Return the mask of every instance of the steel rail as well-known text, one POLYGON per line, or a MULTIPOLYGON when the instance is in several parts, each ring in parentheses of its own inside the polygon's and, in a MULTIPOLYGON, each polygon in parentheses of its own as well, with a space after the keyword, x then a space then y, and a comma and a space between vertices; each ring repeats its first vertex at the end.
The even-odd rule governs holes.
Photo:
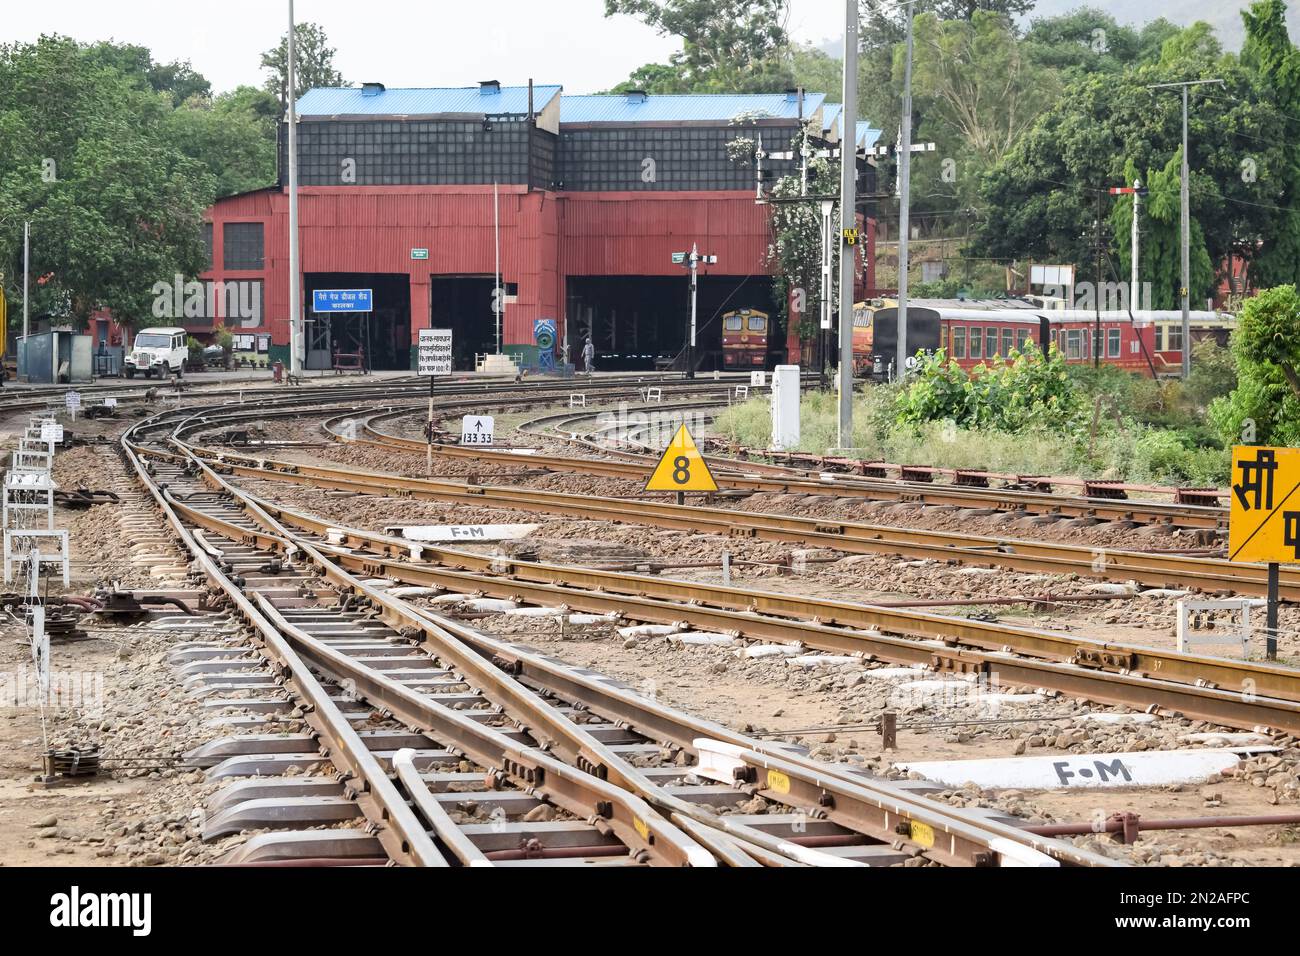
MULTIPOLYGON (((509 699, 505 710, 531 726, 545 726, 557 735, 552 742, 562 745, 567 737, 573 740, 576 760, 597 775, 642 792, 681 825, 685 817, 698 825, 692 832, 703 835, 721 829, 743 846, 752 846, 802 862, 826 865, 836 859, 776 839, 675 798, 668 798, 631 766, 589 738, 573 731, 574 724, 540 714, 536 696, 525 691, 522 699, 511 695, 510 678, 492 676, 499 673, 494 664, 487 673, 463 657, 470 649, 459 642, 479 636, 458 623, 410 608, 407 604, 364 584, 358 577, 333 569, 349 563, 333 549, 314 545, 292 534, 280 523, 274 510, 204 469, 211 485, 221 488, 243 502, 252 514, 269 525, 268 536, 255 535, 258 546, 274 543, 303 550, 340 590, 351 590, 383 608, 389 624, 406 628, 421 622, 432 653, 471 674, 479 687, 493 683, 509 699), (603 762, 592 765, 590 754, 596 753, 603 762)), ((1105 859, 1086 854, 1076 856, 1056 845, 1024 843, 1021 831, 1008 826, 990 842, 985 821, 973 830, 969 821, 956 814, 950 821, 935 821, 929 802, 911 803, 910 819, 899 812, 906 807, 895 797, 883 806, 877 795, 863 794, 860 779, 827 784, 824 765, 806 765, 761 743, 708 724, 690 727, 692 741, 703 731, 719 731, 708 736, 726 738, 727 745, 754 756, 746 763, 757 780, 760 769, 767 774, 763 796, 787 803, 794 794, 806 801, 795 805, 820 807, 822 816, 889 840, 903 833, 919 837, 917 850, 946 865, 985 863, 998 856, 1023 864, 1032 864, 1043 846, 1075 862, 1097 863, 1105 859), (943 839, 932 844, 937 825, 943 839), (932 822, 922 822, 917 808, 932 822)), ((222 527, 218 518, 204 521, 219 533, 240 534, 239 526, 222 527)), ((353 566, 357 574, 375 574, 375 565, 364 560, 353 566)), ((685 737, 679 726, 674 738, 685 737)))
MULTIPOLYGON (((1300 736, 1300 702, 1259 695, 1246 678, 1237 690, 1222 689, 1205 683, 1184 683, 1121 670, 1109 671, 1019 656, 1009 651, 984 651, 938 641, 925 641, 835 627, 816 621, 773 617, 750 610, 733 610, 717 606, 727 600, 709 586, 602 572, 602 580, 622 579, 620 586, 600 591, 582 569, 574 568, 570 584, 536 583, 503 573, 506 562, 494 573, 479 573, 336 552, 333 559, 362 573, 391 578, 406 584, 488 595, 546 606, 563 606, 594 613, 618 612, 634 619, 663 624, 687 624, 714 632, 735 633, 756 640, 794 644, 834 654, 856 654, 900 664, 923 665, 944 673, 975 674, 992 684, 1043 687, 1078 698, 1154 712, 1179 713, 1222 725, 1263 732, 1278 731, 1300 736), (690 595, 699 595, 714 603, 697 605, 690 595)), ((1234 663, 1208 658, 1211 667, 1234 663)))
MULTIPOLYGON (((1109 581, 1131 581, 1157 588, 1196 588, 1204 591, 1266 596, 1268 570, 1262 565, 1235 564, 1221 559, 1093 548, 1057 543, 988 537, 710 507, 570 494, 525 488, 410 477, 241 456, 196 446, 196 454, 236 473, 368 495, 448 501, 510 510, 558 514, 587 520, 648 525, 722 536, 788 542, 851 553, 885 554, 980 566, 995 566, 1028 573, 1074 574, 1109 581)), ((1280 598, 1300 602, 1300 571, 1282 569, 1280 598)), ((521 465, 535 464, 533 456, 516 456, 521 465)))
POLYGON ((123 440, 123 448, 141 484, 145 487, 210 584, 225 594, 256 635, 299 698, 307 704, 306 721, 325 743, 324 756, 334 764, 391 860, 409 865, 446 866, 446 861, 376 759, 303 660, 262 613, 220 569, 207 550, 185 527, 170 496, 156 484, 130 440, 123 440))
MULTIPOLYGON (((1005 489, 979 488, 862 478, 825 472, 811 476, 780 466, 759 464, 709 456, 710 465, 720 486, 735 490, 779 494, 835 495, 909 504, 1043 514, 1203 529, 1225 529, 1228 514, 1225 508, 1177 504, 1145 499, 1114 500, 1005 489)), ((654 459, 636 453, 609 449, 578 437, 571 440, 587 450, 626 457, 632 461, 615 461, 547 455, 530 456, 535 466, 564 471, 593 474, 643 483, 654 467, 654 459)), ((334 439, 383 445, 424 453, 428 444, 380 430, 374 425, 409 415, 395 410, 374 413, 363 426, 368 439, 333 435, 334 439)), ((486 448, 434 445, 435 456, 500 461, 503 453, 486 448)))
MULTIPOLYGON (((546 742, 563 750, 566 742, 572 745, 567 757, 597 776, 639 793, 662 809, 676 824, 688 819, 698 825, 691 831, 704 838, 720 830, 746 850, 751 847, 809 865, 847 865, 843 860, 771 836, 662 792, 636 769, 557 714, 549 714, 537 698, 474 654, 457 639, 464 630, 453 622, 415 613, 408 605, 364 584, 360 579, 341 570, 342 563, 324 547, 318 549, 302 538, 294 537, 257 501, 204 469, 210 484, 226 491, 243 502, 253 516, 269 525, 268 535, 249 534, 242 528, 199 513, 190 516, 220 534, 239 536, 258 546, 279 543, 282 549, 302 549, 337 588, 359 594, 383 609, 386 622, 409 632, 413 624, 422 629, 431 653, 471 675, 478 688, 492 687, 508 713, 532 728, 544 727, 551 735, 546 742)), ((938 824, 947 843, 927 846, 937 824, 917 822, 916 833, 926 835, 915 849, 946 865, 985 863, 995 858, 1007 858, 1022 864, 1034 864, 1038 850, 1011 844, 994 844, 968 821, 952 821, 938 824)), ((840 788, 832 799, 844 804, 844 810, 821 813, 833 822, 853 823, 862 828, 877 824, 868 833, 882 840, 896 839, 899 825, 897 804, 892 805, 894 819, 876 820, 881 807, 875 805, 875 814, 861 810, 862 795, 840 788)), ((830 806, 823 770, 793 765, 786 759, 770 776, 786 786, 765 796, 777 797, 792 790, 803 791, 809 802, 795 806, 830 806)), ((373 686, 374 675, 364 675, 367 698, 383 702, 387 709, 407 717, 400 700, 391 700, 392 688, 382 693, 373 686)), ((706 844, 716 854, 723 855, 731 848, 713 838, 706 844)), ((771 767, 772 754, 767 754, 753 771, 771 767)), ((741 749, 762 744, 744 738, 741 749)), ((357 573, 371 573, 371 568, 363 563, 357 573)), ((350 672, 347 677, 358 681, 358 674, 350 672)), ((435 728, 435 736, 447 737, 435 728)))
MULTIPOLYGON (((1146 660, 1160 679, 1134 674, 1132 651, 1114 651, 1104 645, 1080 648, 1054 675, 1033 667, 1031 661, 1017 661, 1008 653, 970 659, 976 652, 958 647, 930 648, 909 640, 896 647, 887 639, 834 631, 802 636, 805 641, 816 639, 821 647, 839 652, 856 653, 873 644, 872 651, 887 659, 938 666, 949 670, 989 670, 995 663, 999 674, 1009 682, 1051 687, 1073 695, 1142 708, 1154 705, 1195 714, 1226 725, 1252 728, 1264 726, 1293 732, 1300 728, 1288 700, 1267 696, 1255 701, 1261 679, 1278 692, 1296 698, 1295 685, 1287 678, 1285 669, 1251 664, 1237 670, 1232 662, 1209 658, 1173 663, 1181 657, 1148 652, 1146 660), (1205 673, 1212 673, 1235 689, 1227 690, 1205 673), (1173 682, 1180 678, 1203 686, 1188 688, 1173 682), (1100 669, 1090 675, 1088 668, 1112 668, 1114 673, 1100 669), (1261 669, 1252 675, 1250 665, 1261 669), (1195 673, 1199 665, 1207 672, 1195 673)), ((789 630, 817 626, 802 623, 776 621, 754 614, 744 622, 744 633, 790 641, 789 630)), ((725 618, 727 612, 703 607, 686 607, 666 620, 691 619, 719 629, 737 628, 741 620, 725 618)), ((882 615, 874 626, 896 627, 899 620, 914 623, 936 616, 894 609, 861 612, 882 615)), ((249 476, 296 480, 304 476, 237 466, 228 459, 221 467, 231 467, 249 476)), ((1014 646, 1015 633, 1008 632, 999 643, 985 631, 982 643, 1024 653, 1014 646)), ((674 582, 674 593, 657 598, 671 605, 689 587, 674 582)), ((330 480, 331 486, 366 492, 366 486, 330 480)), ((617 610, 619 598, 598 599, 602 610, 617 610)), ((663 582, 648 577, 636 584, 636 588, 663 587, 663 582)), ((745 593, 747 607, 774 597, 745 593)), ((606 515, 613 521, 629 504, 622 501, 606 515)), ((967 633, 978 633, 977 622, 963 622, 967 633)), ((1043 639, 1031 633, 1041 646, 1025 650, 1042 654, 1043 639)), ((466 493, 452 500, 478 500, 478 496, 466 493)), ((783 612, 799 614, 797 606, 788 605, 783 612)), ((654 619, 663 620, 666 614, 661 607, 654 619)), ((953 634, 935 636, 951 642, 953 634)), ((561 597, 576 599, 574 594, 563 592, 561 597)), ((588 607, 597 599, 585 597, 588 607)), ((594 572, 574 571, 577 576, 594 572)))
MULTIPOLYGON (((1034 849, 1018 845, 1016 840, 1006 843, 978 845, 980 840, 985 840, 986 835, 980 832, 983 822, 974 834, 976 843, 965 848, 965 854, 957 853, 962 841, 961 827, 970 826, 968 820, 941 827, 948 846, 931 847, 928 853, 933 858, 947 862, 987 862, 991 859, 1004 858, 1022 863, 1033 863, 1036 858, 1034 849), (953 860, 946 859, 944 854, 957 854, 953 860)), ((197 514, 191 516, 214 531, 238 538, 251 545, 264 546, 278 542, 288 545, 284 534, 287 530, 259 508, 257 501, 225 483, 212 471, 201 465, 210 485, 224 487, 227 491, 243 500, 248 510, 256 514, 260 522, 270 526, 270 533, 251 532, 240 526, 230 525, 210 516, 197 514)), ((812 787, 819 801, 817 806, 827 806, 827 795, 823 785, 819 791, 817 782, 826 772, 825 767, 815 763, 810 771, 816 776, 813 780, 806 781, 800 776, 810 768, 788 766, 783 770, 770 768, 769 779, 777 782, 774 794, 789 792, 791 782, 790 771, 795 771, 796 786, 812 787)), ((1092 864, 1109 862, 1102 858, 1087 854, 1078 855, 1071 847, 1064 851, 1057 847, 1056 851, 1072 861, 1092 864)), ((355 578, 345 577, 335 583, 349 586, 356 593, 359 589, 371 599, 384 600, 383 595, 367 593, 363 584, 355 578)), ((935 828, 918 820, 914 830, 923 845, 934 838, 935 828)), ((884 835, 887 839, 897 832, 901 824, 895 811, 893 822, 886 810, 884 835), (893 831, 887 827, 892 821, 893 831)), ((325 561, 308 542, 297 539, 292 547, 315 553, 318 565, 325 561)), ((779 845, 774 849, 785 852, 795 850, 795 859, 806 859, 810 851, 802 847, 783 847, 779 845)), ((739 753, 745 751, 746 747, 765 747, 759 742, 742 738, 739 742, 732 745, 739 753)), ((743 829, 737 832, 733 826, 733 836, 742 841, 749 835, 743 829)), ((753 845, 739 842, 752 855, 762 856, 761 850, 755 855, 753 845)), ((926 800, 922 808, 924 812, 932 812, 932 805, 926 800)), ((1023 837, 1016 828, 1008 828, 1008 832, 1023 837)), ((761 768, 750 767, 756 778, 761 768)), ((370 569, 362 566, 359 573, 370 573, 370 569)), ((672 819, 680 821, 681 814, 675 812, 672 819)), ((875 810, 879 812, 884 808, 878 805, 875 810)), ((687 806, 686 811, 695 809, 687 806)), ((1004 836, 997 840, 1006 841, 1004 836)), ((699 814, 695 813, 697 824, 699 814)), ((435 650, 438 656, 444 656, 435 650)), ((409 622, 409 614, 405 619, 409 622)))
MULTIPOLYGON (((274 632, 301 659, 342 681, 350 681, 360 695, 390 712, 416 731, 454 744, 462 752, 521 789, 543 791, 551 802, 613 835, 634 852, 671 865, 713 866, 715 857, 656 814, 635 795, 605 783, 595 775, 559 762, 544 750, 552 742, 544 737, 539 747, 523 747, 496 730, 447 707, 335 649, 292 624, 261 595, 255 595, 257 616, 270 624, 274 632)), ((164 487, 161 492, 173 510, 193 525, 250 547, 294 555, 304 553, 325 571, 327 577, 338 579, 341 573, 305 542, 294 542, 270 530, 258 531, 235 524, 172 497, 164 487)), ((466 670, 492 687, 497 673, 469 651, 456 656, 444 641, 426 649, 435 656, 457 665, 467 664, 466 670)), ((379 593, 344 574, 349 584, 369 598, 379 598, 379 593)), ((237 587, 226 579, 225 591, 243 596, 237 587)))
POLYGON ((545 585, 565 585, 587 590, 751 612, 761 615, 886 632, 915 639, 941 642, 950 647, 967 646, 1001 651, 1121 673, 1154 676, 1164 681, 1230 689, 1300 703, 1300 670, 1276 664, 1185 653, 1140 645, 1098 640, 1066 633, 948 616, 902 607, 891 607, 599 569, 485 555, 413 542, 348 527, 251 495, 266 512, 282 522, 323 538, 333 533, 341 547, 358 544, 384 557, 434 563, 443 568, 545 585))

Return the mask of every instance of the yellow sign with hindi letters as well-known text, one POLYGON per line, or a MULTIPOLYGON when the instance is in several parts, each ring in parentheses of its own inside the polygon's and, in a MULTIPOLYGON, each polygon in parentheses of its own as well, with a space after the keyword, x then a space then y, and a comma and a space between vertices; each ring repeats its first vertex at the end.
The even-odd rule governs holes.
POLYGON ((1229 559, 1236 562, 1259 563, 1300 563, 1300 448, 1252 446, 1234 448, 1230 505, 1229 559))
POLYGON ((645 487, 645 491, 672 492, 717 492, 718 486, 709 468, 687 428, 683 424, 666 449, 645 487))

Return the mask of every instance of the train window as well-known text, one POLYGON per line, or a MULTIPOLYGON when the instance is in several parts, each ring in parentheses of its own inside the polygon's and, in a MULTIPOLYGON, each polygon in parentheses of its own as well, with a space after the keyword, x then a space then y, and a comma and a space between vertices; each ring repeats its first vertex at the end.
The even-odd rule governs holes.
POLYGON ((724 327, 725 331, 743 331, 743 318, 738 315, 728 315, 724 317, 724 327))
POLYGON ((1030 333, 1026 330, 1022 329, 1017 331, 1016 336, 1016 346, 1017 350, 1023 353, 1030 338, 1030 333))
POLYGON ((1165 325, 1164 331, 1166 340, 1164 351, 1182 351, 1182 330, 1181 325, 1173 324, 1165 325))
POLYGON ((1067 330, 1063 332, 1065 343, 1065 356, 1067 360, 1077 360, 1084 357, 1083 350, 1083 333, 1078 330, 1067 330))
POLYGON ((1010 329, 1004 329, 1001 333, 1001 354, 1005 357, 1009 357, 1013 349, 1014 335, 1014 330, 1010 329))
POLYGON ((956 359, 966 359, 966 328, 961 326, 957 326, 952 329, 952 356, 956 359))
POLYGON ((991 327, 986 329, 985 334, 985 358, 992 358, 998 354, 998 329, 991 327))
POLYGON ((969 356, 972 360, 981 358, 983 354, 982 349, 982 328, 975 327, 970 330, 969 349, 969 356))
POLYGON ((761 332, 766 330, 766 317, 761 315, 751 315, 749 318, 749 331, 761 332))
POLYGON ((1121 353, 1121 330, 1117 328, 1107 329, 1107 356, 1111 358, 1118 358, 1121 353))

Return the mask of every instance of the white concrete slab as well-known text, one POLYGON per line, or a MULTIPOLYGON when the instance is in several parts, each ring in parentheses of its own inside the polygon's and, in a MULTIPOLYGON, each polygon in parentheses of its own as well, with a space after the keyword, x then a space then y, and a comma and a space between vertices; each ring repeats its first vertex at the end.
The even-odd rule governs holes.
POLYGON ((461 543, 494 542, 524 539, 540 526, 533 524, 510 525, 386 526, 384 534, 399 536, 407 540, 423 543, 461 543))
POLYGON ((898 763, 895 768, 920 774, 926 778, 950 787, 960 787, 970 782, 983 789, 1047 790, 1161 786, 1202 782, 1211 776, 1236 766, 1240 761, 1238 754, 1225 750, 1198 749, 1155 752, 1121 753, 898 763))

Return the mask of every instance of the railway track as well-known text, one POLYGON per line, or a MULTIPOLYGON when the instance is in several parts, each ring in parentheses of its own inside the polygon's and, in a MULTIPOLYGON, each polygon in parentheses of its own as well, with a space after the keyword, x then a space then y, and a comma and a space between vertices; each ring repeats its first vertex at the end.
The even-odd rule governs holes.
MULTIPOLYGON (((780 541, 856 554, 882 554, 1054 575, 1074 574, 1105 581, 1133 581, 1148 587, 1197 589, 1203 592, 1263 596, 1267 594, 1267 569, 1263 566, 1235 564, 1221 559, 1081 546, 1062 543, 990 537, 712 507, 583 495, 442 479, 426 479, 242 456, 207 447, 195 451, 234 473, 363 494, 446 501, 518 511, 555 514, 587 520, 631 523, 741 538, 780 541)), ((1279 595, 1285 601, 1300 601, 1300 573, 1283 570, 1279 595)), ((533 455, 496 454, 493 461, 518 467, 546 468, 546 460, 533 455)), ((582 463, 594 475, 618 468, 619 462, 582 463)))
POLYGON ((259 775, 222 792, 207 823, 210 836, 266 826, 289 828, 252 838, 229 861, 262 864, 314 860, 442 865, 540 865, 561 862, 679 865, 893 865, 919 861, 947 865, 1102 865, 1110 861, 975 812, 943 806, 882 782, 673 711, 616 685, 412 605, 372 573, 383 554, 344 553, 320 536, 291 528, 172 439, 174 414, 131 428, 123 442, 127 455, 210 585, 224 593, 257 645, 199 645, 181 651, 189 677, 215 696, 210 706, 248 711, 241 733, 192 754, 215 777, 259 775), (297 706, 307 725, 305 733, 256 733, 297 706), (326 762, 336 773, 288 776, 283 772, 326 762), (752 813, 726 813, 736 799, 757 802, 752 813), (464 823, 467 805, 489 821, 464 823))
MULTIPOLYGON (((710 455, 709 462, 720 486, 732 490, 778 494, 829 495, 903 504, 962 508, 1007 513, 1167 527, 1212 532, 1227 531, 1227 509, 1220 506, 1182 504, 1151 499, 1111 499, 1047 493, 1012 487, 997 488, 886 479, 870 479, 831 471, 811 472, 786 466, 710 455)), ((595 415, 565 413, 536 419, 533 424, 551 427, 551 438, 565 441, 588 453, 621 457, 623 461, 542 455, 531 457, 538 467, 644 482, 659 456, 613 449, 590 434, 581 434, 572 426, 595 415)), ((382 430, 381 424, 395 422, 417 410, 376 411, 364 419, 360 435, 353 440, 424 452, 427 444, 382 430)), ((436 444, 434 454, 438 456, 500 462, 503 453, 490 449, 436 444)), ((637 408, 642 413, 668 413, 716 408, 718 403, 689 402, 637 408)))
MULTIPOLYGON (((618 609, 649 622, 685 622, 759 639, 785 641, 836 653, 866 654, 898 663, 923 664, 945 672, 998 674, 1002 682, 1051 688, 1073 696, 1145 709, 1156 708, 1192 715, 1227 726, 1300 733, 1300 678, 1289 668, 1089 640, 1078 636, 940 616, 907 609, 883 608, 590 569, 506 560, 419 546, 414 551, 433 562, 418 566, 395 558, 412 552, 411 543, 336 526, 262 501, 260 506, 301 530, 359 543, 387 557, 370 563, 369 570, 413 585, 458 588, 506 598, 524 595, 536 603, 564 604, 602 613, 618 609)), ((224 474, 390 497, 423 497, 481 506, 527 508, 620 522, 644 503, 584 498, 516 488, 497 489, 471 484, 362 474, 330 468, 238 458, 179 442, 183 450, 203 457, 224 474)), ((648 504, 671 527, 725 534, 732 528, 794 535, 786 517, 648 504)), ((1107 567, 1125 575, 1169 574, 1163 564, 1215 566, 1204 560, 1133 553, 1130 560, 1156 562, 1146 567, 1121 558, 1107 567)), ((873 545, 867 550, 896 550, 908 543, 881 545, 879 538, 839 538, 873 545)), ((989 550, 968 547, 966 559, 989 562, 989 550)), ((825 536, 818 542, 841 550, 824 527, 807 533, 825 536)), ((177 437, 202 428, 200 421, 179 426, 177 437)), ((342 554, 335 559, 356 566, 357 557, 342 554)), ((1212 571, 1198 570, 1196 580, 1203 584, 1212 571)), ((999 562, 1016 554, 997 550, 999 562)), ((1028 549, 1050 546, 1016 542, 1028 549)))

